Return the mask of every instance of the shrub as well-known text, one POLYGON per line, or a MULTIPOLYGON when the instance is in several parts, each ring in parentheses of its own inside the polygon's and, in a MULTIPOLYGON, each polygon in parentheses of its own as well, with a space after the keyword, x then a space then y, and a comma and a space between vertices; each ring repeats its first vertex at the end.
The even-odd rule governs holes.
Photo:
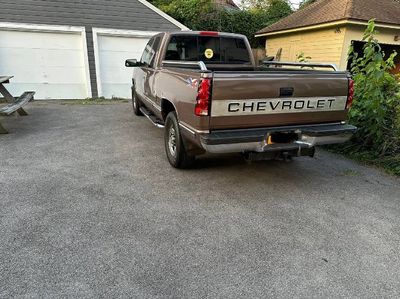
POLYGON ((350 121, 361 128, 355 136, 358 145, 363 149, 372 150, 380 155, 399 153, 400 145, 400 127, 399 118, 400 96, 400 83, 397 77, 388 72, 395 67, 394 60, 398 53, 392 53, 387 59, 375 37, 376 32, 373 19, 369 24, 365 32, 363 40, 366 41, 363 50, 363 56, 359 58, 352 47, 350 50, 350 57, 353 61, 351 69, 355 83, 355 92, 354 103, 350 113, 350 121))
POLYGON ((354 136, 350 144, 345 147, 346 151, 350 151, 350 154, 359 154, 366 160, 375 160, 384 164, 394 172, 400 174, 400 84, 399 77, 392 75, 389 71, 395 67, 394 60, 398 53, 393 53, 387 57, 381 48, 376 37, 375 22, 371 19, 364 34, 363 41, 366 42, 363 48, 363 55, 358 55, 353 48, 350 49, 349 58, 352 62, 351 69, 355 83, 355 91, 354 102, 349 114, 351 123, 357 126, 359 130, 354 136))

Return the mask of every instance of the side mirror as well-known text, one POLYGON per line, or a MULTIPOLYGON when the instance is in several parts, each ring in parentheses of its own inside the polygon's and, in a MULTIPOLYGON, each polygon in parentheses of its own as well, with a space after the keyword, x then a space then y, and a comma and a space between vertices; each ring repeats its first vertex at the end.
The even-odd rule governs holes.
POLYGON ((128 67, 137 67, 142 66, 142 63, 137 61, 137 59, 127 59, 125 62, 125 66, 128 67))

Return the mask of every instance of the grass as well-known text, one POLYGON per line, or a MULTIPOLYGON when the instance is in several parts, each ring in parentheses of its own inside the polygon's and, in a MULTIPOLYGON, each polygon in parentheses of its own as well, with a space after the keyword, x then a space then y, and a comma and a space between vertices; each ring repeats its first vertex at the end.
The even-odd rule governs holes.
MULTIPOLYGON (((83 99, 63 100, 50 100, 56 102, 57 102, 63 105, 106 105, 118 103, 128 103, 129 101, 128 99, 118 98, 107 99, 103 98, 86 98, 88 99, 83 99)), ((8 102, 3 98, 0 98, 0 104, 4 104, 8 102)), ((37 100, 36 103, 46 103, 46 101, 37 100)))
POLYGON ((63 105, 108 105, 118 103, 128 103, 129 101, 128 99, 112 98, 114 99, 96 98, 87 98, 89 99, 77 100, 62 100, 60 103, 63 105))
POLYGON ((324 148, 329 151, 340 154, 344 155, 346 157, 366 165, 374 166, 379 168, 383 170, 392 175, 400 176, 400 154, 392 156, 384 156, 382 157, 372 152, 368 151, 354 151, 354 149, 350 150, 350 146, 347 144, 343 145, 335 146, 328 146, 324 148))

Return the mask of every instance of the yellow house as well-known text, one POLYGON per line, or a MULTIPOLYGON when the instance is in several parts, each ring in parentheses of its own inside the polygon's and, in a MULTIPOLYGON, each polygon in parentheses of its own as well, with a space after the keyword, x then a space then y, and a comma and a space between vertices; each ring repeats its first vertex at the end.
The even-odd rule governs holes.
POLYGON ((397 50, 399 54, 396 62, 400 69, 400 3, 393 0, 317 0, 317 1, 270 26, 259 31, 255 37, 266 38, 266 52, 268 56, 280 56, 280 61, 295 61, 300 53, 310 57, 313 62, 335 63, 341 70, 349 69, 347 60, 349 47, 353 44, 357 52, 362 52, 362 39, 367 23, 370 19, 376 19, 378 33, 377 37, 383 49, 387 54, 397 50))

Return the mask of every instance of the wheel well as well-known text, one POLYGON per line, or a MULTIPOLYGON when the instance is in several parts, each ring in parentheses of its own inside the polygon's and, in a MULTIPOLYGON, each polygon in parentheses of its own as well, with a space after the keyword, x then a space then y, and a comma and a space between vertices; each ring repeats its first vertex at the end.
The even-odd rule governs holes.
POLYGON ((132 79, 131 92, 132 98, 133 100, 133 94, 135 90, 135 83, 132 79))
POLYGON ((174 106, 169 100, 163 99, 162 98, 161 107, 161 108, 163 120, 165 120, 168 114, 173 111, 177 111, 176 110, 174 106))

